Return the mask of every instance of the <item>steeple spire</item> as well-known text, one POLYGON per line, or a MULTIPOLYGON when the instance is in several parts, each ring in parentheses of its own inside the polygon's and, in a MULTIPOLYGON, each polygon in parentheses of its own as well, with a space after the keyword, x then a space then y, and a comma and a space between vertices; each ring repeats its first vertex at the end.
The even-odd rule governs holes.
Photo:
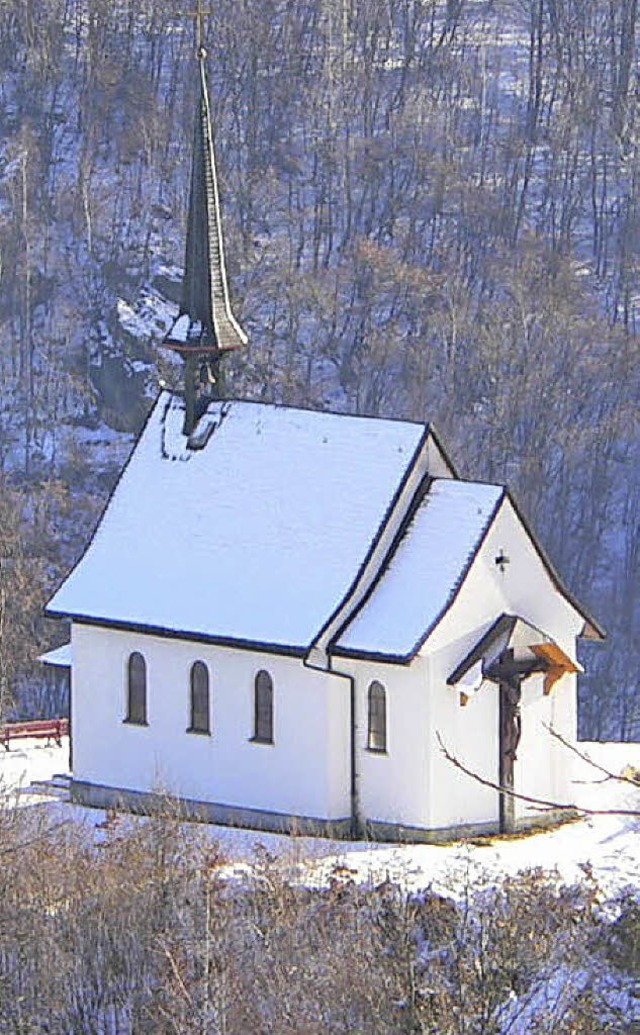
POLYGON ((233 316, 229 296, 225 263, 222 226, 205 64, 206 52, 202 44, 202 10, 199 2, 197 16, 199 80, 199 98, 196 113, 192 159, 184 275, 179 315, 165 340, 166 346, 180 353, 185 361, 185 399, 186 405, 185 434, 191 434, 208 399, 222 397, 220 361, 225 353, 246 344, 248 339, 233 316))

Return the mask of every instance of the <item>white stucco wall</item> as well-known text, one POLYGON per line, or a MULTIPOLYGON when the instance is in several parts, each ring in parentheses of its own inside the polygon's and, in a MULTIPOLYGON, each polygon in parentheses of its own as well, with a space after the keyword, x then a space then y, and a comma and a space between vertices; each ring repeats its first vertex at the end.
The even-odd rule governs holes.
POLYGON ((486 765, 487 756, 494 758, 497 768, 497 720, 493 695, 480 696, 466 709, 460 709, 458 695, 442 685, 447 680, 437 660, 425 654, 406 666, 340 659, 340 669, 354 675, 356 683, 356 720, 357 766, 360 816, 365 820, 429 829, 497 820, 496 795, 459 773, 443 757, 435 735, 438 730, 449 747, 462 748, 469 764, 481 767, 486 765), (368 750, 368 690, 373 679, 381 682, 386 690, 387 712, 387 752, 382 754, 368 750))
MULTIPOLYGON (((552 636, 570 658, 575 659, 576 640, 584 620, 556 589, 508 500, 504 502, 453 604, 420 652, 429 659, 431 696, 429 742, 431 746, 429 785, 434 789, 430 799, 429 825, 435 827, 456 823, 497 821, 498 814, 498 794, 455 770, 437 749, 436 732, 440 733, 449 751, 470 769, 493 781, 498 781, 498 735, 499 710, 498 687, 486 681, 465 707, 460 706, 458 692, 447 685, 447 678, 502 612, 518 615, 552 636), (501 550, 511 559, 503 574, 494 562, 501 550), (446 793, 437 794, 437 788, 446 788, 446 793)), ((515 770, 516 790, 533 796, 565 802, 571 800, 571 753, 551 738, 542 724, 552 725, 570 742, 576 739, 576 676, 566 675, 557 683, 549 697, 543 697, 541 676, 524 681, 521 712, 523 732, 515 770)), ((518 802, 516 816, 531 816, 531 809, 518 802)))
POLYGON ((454 478, 454 473, 432 433, 429 433, 427 444, 428 458, 428 472, 432 477, 441 478, 454 478))
MULTIPOLYGON (((566 674, 555 685, 548 697, 543 696, 543 676, 533 677, 524 682, 521 702, 522 736, 514 773, 514 789, 521 794, 563 804, 572 804, 575 800, 575 791, 572 782, 574 759, 570 751, 551 736, 549 728, 556 730, 564 739, 575 743, 577 719, 576 675, 566 674)), ((544 813, 545 809, 516 799, 516 818, 528 818, 544 813)))
POLYGON ((427 673, 425 659, 418 658, 409 666, 338 658, 334 667, 354 677, 356 690, 356 764, 360 817, 364 820, 421 827, 426 825, 429 791, 428 784, 428 745, 426 736, 429 702, 427 690, 427 673), (368 691, 373 680, 379 681, 386 690, 387 749, 384 754, 368 750, 368 691))
POLYGON ((428 825, 433 828, 471 824, 498 823, 498 798, 496 792, 469 778, 446 759, 441 748, 439 737, 446 749, 470 769, 494 781, 498 774, 498 696, 491 691, 476 694, 465 707, 461 707, 459 695, 445 684, 451 670, 444 651, 432 659, 430 694, 431 704, 427 740, 430 747, 429 783, 432 793, 429 800, 428 825))
MULTIPOLYGON (((350 815, 350 685, 338 672, 354 676, 356 689, 356 758, 360 815, 366 820, 431 829, 470 824, 498 823, 498 794, 455 769, 442 755, 436 735, 464 765, 493 781, 498 781, 498 689, 487 682, 463 709, 458 692, 446 684, 449 675, 502 612, 517 614, 551 635, 572 658, 582 619, 553 585, 510 504, 505 501, 454 602, 410 665, 335 658, 336 673, 310 669, 297 659, 80 625, 73 625, 74 689, 73 697, 74 773, 77 780, 138 791, 166 790, 186 798, 238 807, 324 819, 343 819, 350 815), (208 664, 211 682, 212 736, 186 733, 189 720, 189 671, 198 658, 208 664), (131 651, 140 650, 146 658, 148 679, 148 728, 123 723, 126 707, 126 665, 131 651), (252 744, 255 674, 264 666, 274 680, 274 745, 252 744), (368 690, 373 679, 382 682, 387 694, 387 750, 383 755, 367 750, 368 690), (494 562, 501 550, 511 559, 503 574, 494 562)), ((566 675, 545 698, 540 676, 524 682, 522 706, 523 734, 516 766, 516 790, 543 798, 571 800, 571 761, 565 749, 550 738, 542 724, 554 725, 569 741, 576 737, 576 677, 566 675)), ((517 805, 518 816, 531 815, 526 805, 517 805)))
POLYGON ((329 673, 308 670, 299 660, 139 634, 74 624, 72 634, 74 665, 73 721, 74 739, 74 777, 78 780, 138 791, 162 790, 196 800, 322 819, 340 819, 350 816, 349 683, 329 673), (189 677, 191 665, 199 659, 209 666, 212 722, 212 736, 189 733, 189 677), (129 654, 138 649, 147 662, 147 727, 122 723, 126 712, 126 673, 129 654), (274 684, 274 744, 252 743, 254 712, 254 678, 260 667, 269 670, 274 684))

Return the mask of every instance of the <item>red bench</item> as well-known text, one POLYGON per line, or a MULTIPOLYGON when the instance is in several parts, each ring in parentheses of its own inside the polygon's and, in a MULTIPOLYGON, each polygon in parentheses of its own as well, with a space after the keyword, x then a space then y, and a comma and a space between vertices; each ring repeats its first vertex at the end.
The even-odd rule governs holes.
POLYGON ((31 738, 47 738, 48 742, 55 741, 57 745, 61 747, 61 738, 69 733, 69 718, 56 718, 54 719, 38 720, 19 722, 7 723, 0 726, 0 740, 6 750, 10 750, 10 744, 12 740, 31 738))

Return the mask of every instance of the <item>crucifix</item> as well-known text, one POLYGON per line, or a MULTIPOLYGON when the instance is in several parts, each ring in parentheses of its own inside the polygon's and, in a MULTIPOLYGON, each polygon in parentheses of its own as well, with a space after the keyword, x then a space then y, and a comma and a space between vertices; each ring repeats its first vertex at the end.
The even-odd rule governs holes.
POLYGON ((512 675, 499 682, 499 784, 506 790, 500 794, 499 804, 501 832, 510 833, 515 830, 515 800, 509 792, 514 790, 514 768, 522 730, 522 723, 520 709, 522 676, 512 675))
POLYGON ((499 685, 499 786, 504 789, 499 797, 500 830, 504 833, 512 833, 515 829, 515 801, 511 793, 514 789, 514 769, 522 731, 522 722, 520 709, 523 680, 534 673, 546 671, 546 663, 539 658, 517 659, 513 648, 507 648, 487 668, 485 674, 499 685))

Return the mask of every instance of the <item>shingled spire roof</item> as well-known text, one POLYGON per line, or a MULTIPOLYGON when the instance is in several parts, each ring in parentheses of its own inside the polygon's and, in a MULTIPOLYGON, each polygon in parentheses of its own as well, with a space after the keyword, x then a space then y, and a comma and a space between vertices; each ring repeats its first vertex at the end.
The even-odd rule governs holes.
POLYGON ((198 50, 199 76, 199 97, 195 123, 184 275, 179 316, 165 340, 165 345, 180 352, 194 356, 229 351, 247 343, 247 337, 235 319, 231 310, 225 265, 222 226, 205 64, 206 52, 201 45, 198 50))

